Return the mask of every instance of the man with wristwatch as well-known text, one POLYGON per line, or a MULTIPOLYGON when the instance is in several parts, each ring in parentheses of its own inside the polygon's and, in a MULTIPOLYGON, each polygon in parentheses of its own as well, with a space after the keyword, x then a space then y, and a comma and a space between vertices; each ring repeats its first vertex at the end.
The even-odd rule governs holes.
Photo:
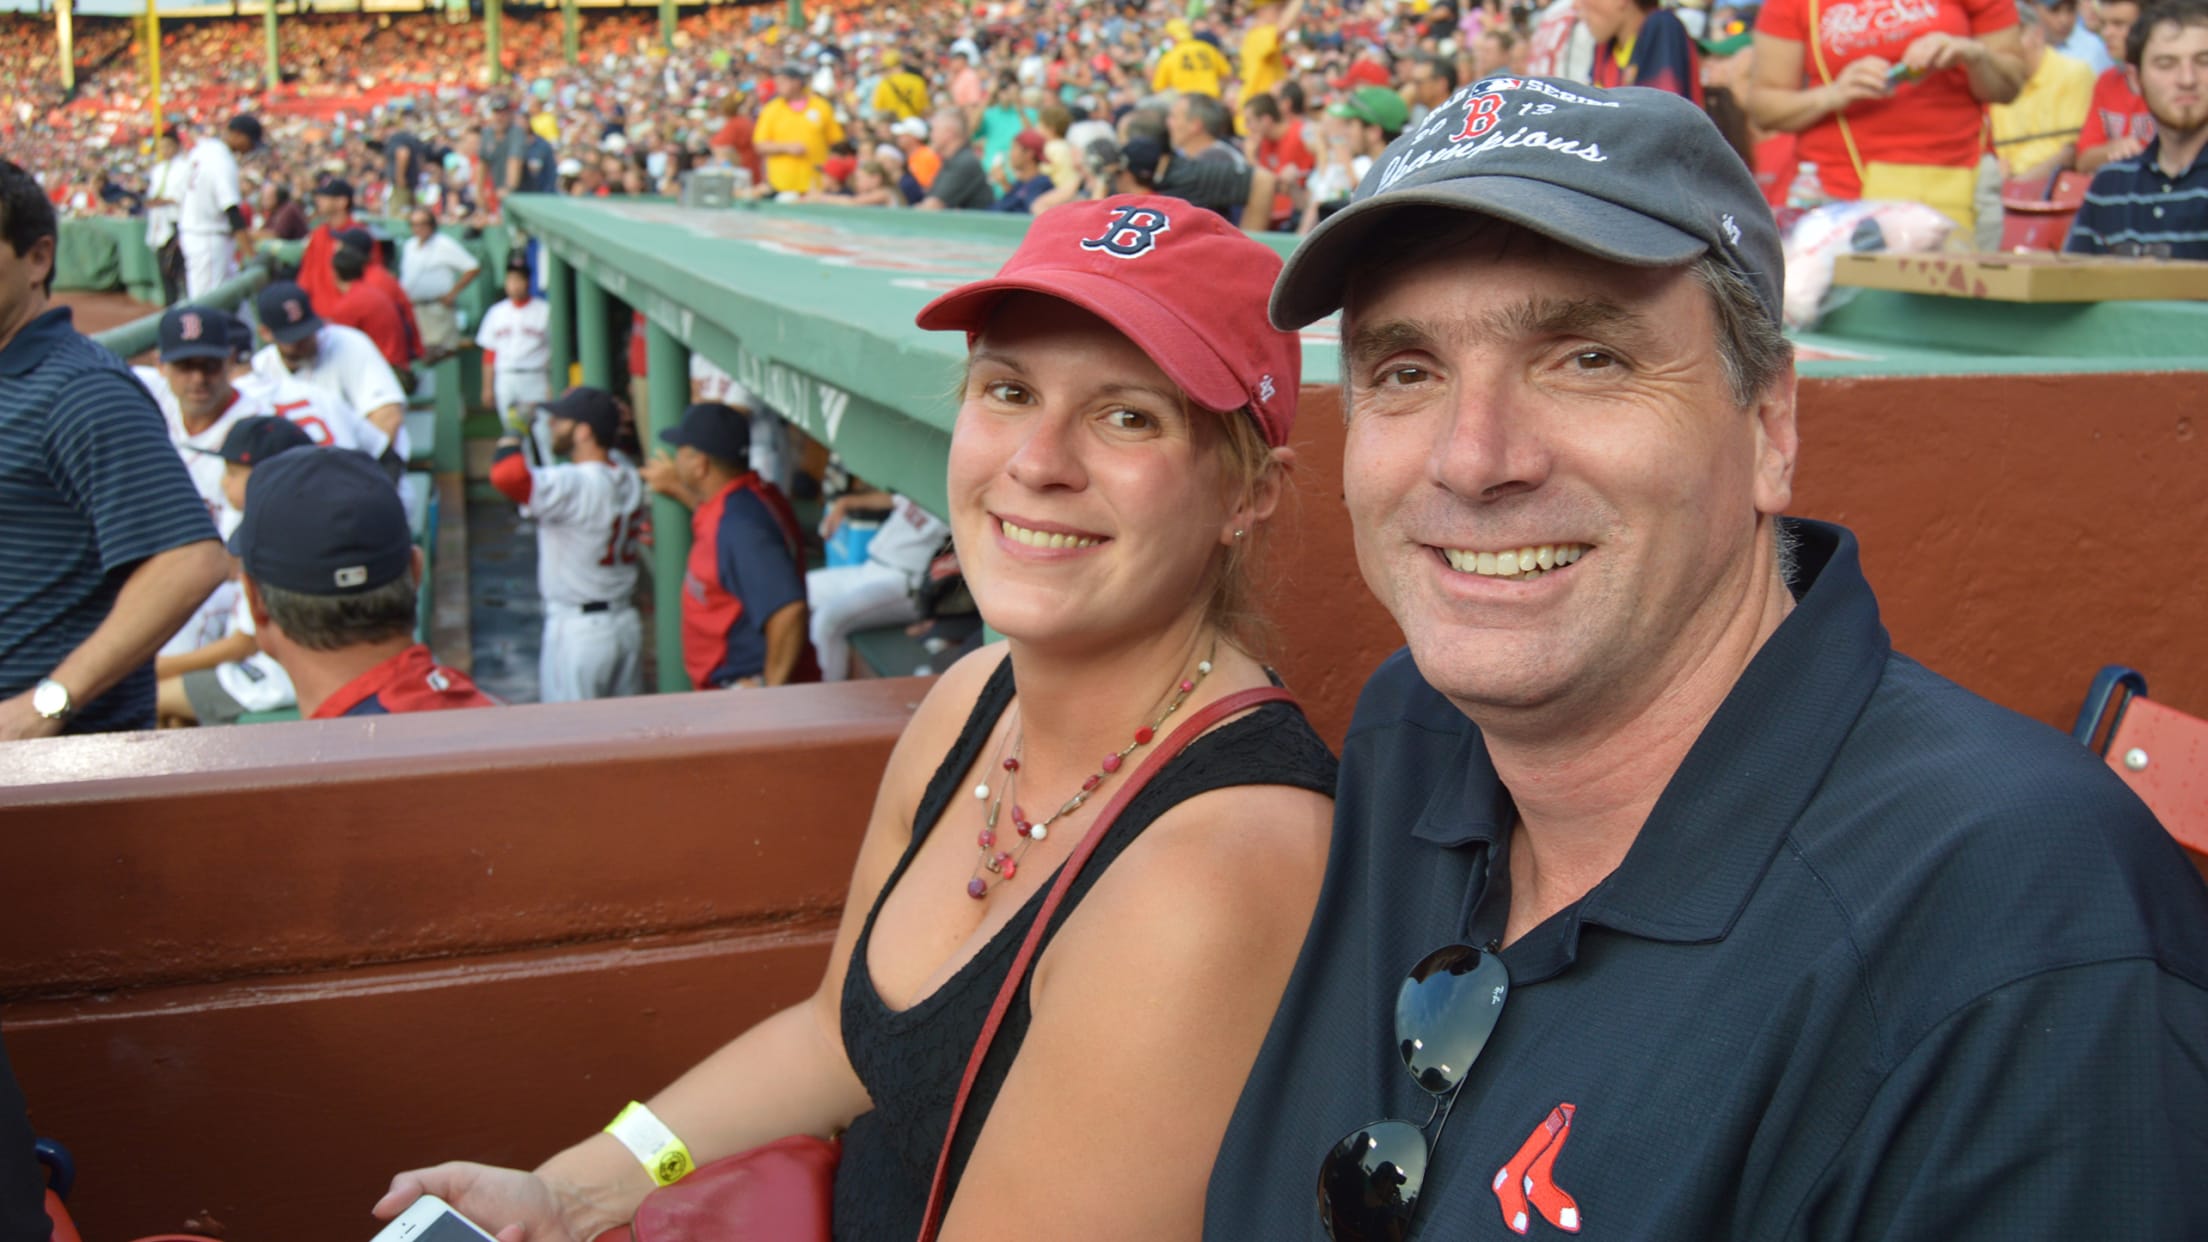
POLYGON ((48 307, 57 231, 53 208, 29 173, 0 159, 0 509, 9 519, 0 525, 0 741, 62 733, 149 728, 154 724, 154 654, 229 571, 212 520, 171 444, 158 406, 118 358, 75 332, 68 307, 48 307))

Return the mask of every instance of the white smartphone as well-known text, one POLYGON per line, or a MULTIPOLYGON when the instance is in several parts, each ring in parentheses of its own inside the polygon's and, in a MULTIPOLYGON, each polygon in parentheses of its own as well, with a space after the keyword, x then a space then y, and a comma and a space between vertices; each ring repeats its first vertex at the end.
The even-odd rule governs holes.
POLYGON ((437 1196, 424 1194, 375 1236, 372 1242, 495 1242, 493 1236, 465 1218, 437 1196))

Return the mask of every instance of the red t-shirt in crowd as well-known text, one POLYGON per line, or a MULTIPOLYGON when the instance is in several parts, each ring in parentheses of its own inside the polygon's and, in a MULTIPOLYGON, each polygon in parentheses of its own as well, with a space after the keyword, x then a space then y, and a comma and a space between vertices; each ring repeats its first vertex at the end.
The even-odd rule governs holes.
POLYGON ((754 185, 763 184, 764 178, 762 163, 754 144, 754 121, 751 117, 739 115, 729 118, 709 141, 709 147, 732 149, 734 161, 749 171, 754 185))
POLYGON ((2096 80, 2087 115, 2078 140, 2079 151, 2106 144, 2119 138, 2130 137, 2144 144, 2155 136, 2155 124, 2141 96, 2132 88, 2124 65, 2105 70, 2096 80))
POLYGON ((395 368, 405 367, 409 363, 407 334, 397 309, 383 290, 363 279, 355 283, 332 299, 322 314, 328 321, 357 329, 368 336, 388 363, 395 368))
MULTIPOLYGON (((1278 174, 1289 167, 1298 171, 1298 181, 1308 177, 1315 167, 1315 156, 1304 141, 1303 122, 1298 119, 1287 119, 1279 137, 1259 142, 1256 151, 1257 163, 1268 171, 1278 174)), ((1275 195, 1272 220, 1277 224, 1293 216, 1293 201, 1286 192, 1275 195)))
MULTIPOLYGON (((1845 114, 1861 160, 1974 168, 1983 149, 1984 107, 1971 93, 1966 72, 1957 66, 1895 87, 1888 96, 1851 105, 1845 114)), ((1917 37, 1936 32, 1971 38, 2017 26, 2016 0, 1819 0, 1817 23, 1825 70, 1836 77, 1856 60, 1873 55, 1897 64, 1917 37)), ((1860 182, 1837 121, 1830 115, 1799 135, 1799 160, 1816 164, 1824 190, 1834 198, 1859 198, 1860 182)), ((1827 79, 1808 43, 1809 0, 1770 0, 1762 6, 1756 32, 1802 43, 1805 84, 1822 85, 1827 79)))

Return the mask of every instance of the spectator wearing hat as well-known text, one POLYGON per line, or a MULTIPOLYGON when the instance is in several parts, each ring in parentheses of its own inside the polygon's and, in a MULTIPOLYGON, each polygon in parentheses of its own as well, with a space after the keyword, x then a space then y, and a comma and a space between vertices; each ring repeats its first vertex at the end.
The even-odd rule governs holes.
POLYGON ((519 432, 511 428, 499 441, 489 480, 536 524, 538 585, 544 602, 545 622, 541 647, 539 698, 548 703, 632 695, 641 692, 642 623, 633 602, 638 573, 639 525, 644 517, 645 489, 637 470, 615 451, 623 415, 613 396, 601 389, 579 385, 541 407, 553 453, 569 460, 531 466, 519 432))
POLYGON ((0 159, 0 425, 10 429, 0 446, 0 639, 0 741, 78 732, 147 728, 154 723, 153 657, 167 638, 187 620, 228 571, 213 522, 167 437, 155 403, 117 358, 74 331, 69 307, 49 305, 58 227, 52 203, 29 172, 0 159))
MULTIPOLYGON (((313 310, 329 319, 340 295, 333 260, 344 233, 361 228, 361 222, 354 217, 355 191, 351 183, 342 177, 326 177, 316 183, 313 192, 315 226, 308 236, 300 258, 295 282, 309 293, 313 310)), ((374 261, 380 263, 380 258, 369 256, 374 261)))
POLYGON ((409 214, 409 235, 399 246, 399 280, 402 292, 408 299, 419 331, 424 359, 433 360, 458 349, 461 343, 456 306, 458 299, 480 274, 481 264, 458 240, 440 230, 435 209, 419 204, 409 214))
POLYGON ((1276 181, 1270 171, 1250 166, 1237 168, 1218 161, 1180 160, 1165 149, 1160 139, 1147 133, 1132 138, 1116 153, 1101 151, 1099 197, 1117 193, 1159 193, 1182 199, 1244 223, 1245 231, 1263 232, 1267 224, 1276 181))
POLYGON ((289 675, 303 717, 323 719, 495 706, 464 674, 437 664, 426 646, 415 641, 422 562, 401 503, 373 465, 352 452, 313 448, 288 451, 254 470, 246 488, 245 517, 228 544, 241 563, 243 593, 260 645, 289 675))
POLYGON ((1657 0, 1580 0, 1579 14, 1597 43, 1593 64, 1593 84, 1601 87, 1644 86, 1681 95, 1699 106, 1703 99, 1697 45, 1680 19, 1657 0))
MULTIPOLYGON (((271 711, 294 705, 293 687, 282 667, 259 648, 253 616, 240 591, 228 583, 209 600, 220 603, 224 632, 187 647, 169 646, 157 660, 157 711, 162 727, 231 724, 248 712, 271 711)), ((189 453, 215 466, 231 534, 243 520, 248 482, 255 468, 287 450, 314 447, 306 432, 285 418, 253 414, 230 423, 217 451, 194 448, 189 453)))
POLYGON ((2106 163, 2093 177, 2064 249, 2071 252, 2208 260, 2208 0, 2158 0, 2147 8, 2129 32, 2126 54, 2156 126, 2156 135, 2137 156, 2106 163))
POLYGON ((1408 123, 1408 110, 1400 95, 1383 87, 1361 86, 1328 107, 1321 128, 1324 140, 1317 167, 1310 179, 1307 204, 1300 231, 1307 233, 1325 216, 1345 203, 1373 163, 1408 123))
POLYGON ((879 115, 895 121, 928 116, 930 108, 930 95, 927 80, 905 65, 901 53, 893 48, 883 52, 879 62, 884 72, 872 96, 873 109, 879 115))
POLYGON ((675 451, 659 453, 642 468, 646 485, 691 509, 693 537, 683 592, 683 661, 693 686, 702 689, 818 681, 820 673, 809 638, 801 530, 785 496, 748 466, 751 430, 745 414, 723 403, 707 402, 690 405, 678 426, 662 431, 660 438, 675 451))
POLYGON ((185 298, 199 300, 238 271, 237 240, 249 229, 240 191, 237 157, 258 148, 262 140, 262 126, 255 116, 244 114, 233 117, 221 134, 196 140, 185 158, 186 166, 178 208, 177 237, 185 268, 185 298))
POLYGON ((908 118, 897 122, 891 128, 892 136, 903 157, 904 169, 900 179, 900 187, 908 204, 916 205, 926 196, 942 166, 942 159, 929 144, 930 122, 920 118, 908 118))
POLYGON ((411 341, 399 309, 390 295, 368 278, 370 260, 367 251, 349 242, 341 242, 330 258, 335 294, 322 309, 328 322, 356 329, 368 337, 395 373, 403 377, 412 356, 411 341))
POLYGON ((549 398, 549 305, 531 296, 531 275, 525 256, 517 252, 510 255, 503 277, 506 297, 488 308, 474 340, 484 352, 482 403, 506 418, 511 426, 526 426, 529 412, 549 398))
POLYGON ((765 105, 754 131, 754 148, 764 157, 767 186, 776 193, 803 194, 815 188, 829 147, 844 140, 844 132, 829 102, 812 92, 805 69, 789 63, 776 71, 777 95, 765 105))
POLYGON ((408 446, 404 424, 406 395, 398 377, 375 342, 358 329, 326 322, 316 314, 301 286, 280 280, 263 287, 256 300, 261 335, 268 343, 254 355, 253 370, 272 386, 288 379, 313 387, 357 413, 375 441, 362 444, 362 450, 379 459, 395 481, 404 471, 408 446))
POLYGON ((2103 43, 2117 63, 2097 77, 2086 118, 2079 136, 2075 169, 2089 175, 2110 161, 2135 157, 2155 135, 2153 119, 2131 78, 2127 49, 2129 31, 2141 13, 2140 0, 2102 0, 2099 5, 2103 43))
POLYGON ((1015 139, 1007 154, 1005 193, 990 207, 993 211, 1016 214, 1032 214, 1038 201, 1057 188, 1056 181, 1043 169, 1041 161, 1046 141, 1038 130, 1024 130, 1015 139))
POLYGON ((2051 180, 2054 174, 2073 165, 2078 139, 2091 103, 2095 71, 2083 62, 2052 48, 2045 11, 2029 0, 2019 6, 2020 51, 2027 76, 2015 99, 1987 109, 1993 145, 2004 179, 2051 180))
POLYGON ((1274 288, 1270 318, 1290 330, 1340 311, 1347 430, 1341 475, 1361 573, 1408 639, 1364 686, 1341 761, 1332 852, 1316 916, 1209 1177, 1206 1237, 1220 1239, 1538 1238, 1995 1240, 2208 1237, 2208 894, 2177 844, 2092 751, 1963 690, 1893 650, 1853 533, 1785 515, 1801 455, 1792 346, 1780 330, 1784 263, 1778 229, 1751 175, 1702 111, 1674 93, 1504 78, 1480 83, 1394 147, 1346 207, 1303 241, 1274 288))

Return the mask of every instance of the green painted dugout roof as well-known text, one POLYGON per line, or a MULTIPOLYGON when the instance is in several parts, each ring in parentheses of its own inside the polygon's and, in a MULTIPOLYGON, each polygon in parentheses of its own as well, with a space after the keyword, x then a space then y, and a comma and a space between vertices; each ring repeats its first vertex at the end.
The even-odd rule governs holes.
MULTIPOLYGON (((920 331, 912 318, 936 294, 996 271, 1024 234, 1027 217, 771 204, 723 209, 682 208, 669 202, 517 196, 508 200, 508 215, 583 272, 740 380, 814 437, 835 446, 856 473, 942 512, 942 474, 964 341, 955 335, 920 331)), ((2208 304, 2167 302, 2035 305, 1982 302, 1867 290, 1829 317, 1823 331, 1798 337, 1805 377, 2208 369, 2208 304)), ((1329 318, 1303 332, 1304 382, 1333 383, 1340 365, 1335 321, 1329 318)), ((1278 236, 1267 240, 1285 255, 1295 239, 1278 236)))

